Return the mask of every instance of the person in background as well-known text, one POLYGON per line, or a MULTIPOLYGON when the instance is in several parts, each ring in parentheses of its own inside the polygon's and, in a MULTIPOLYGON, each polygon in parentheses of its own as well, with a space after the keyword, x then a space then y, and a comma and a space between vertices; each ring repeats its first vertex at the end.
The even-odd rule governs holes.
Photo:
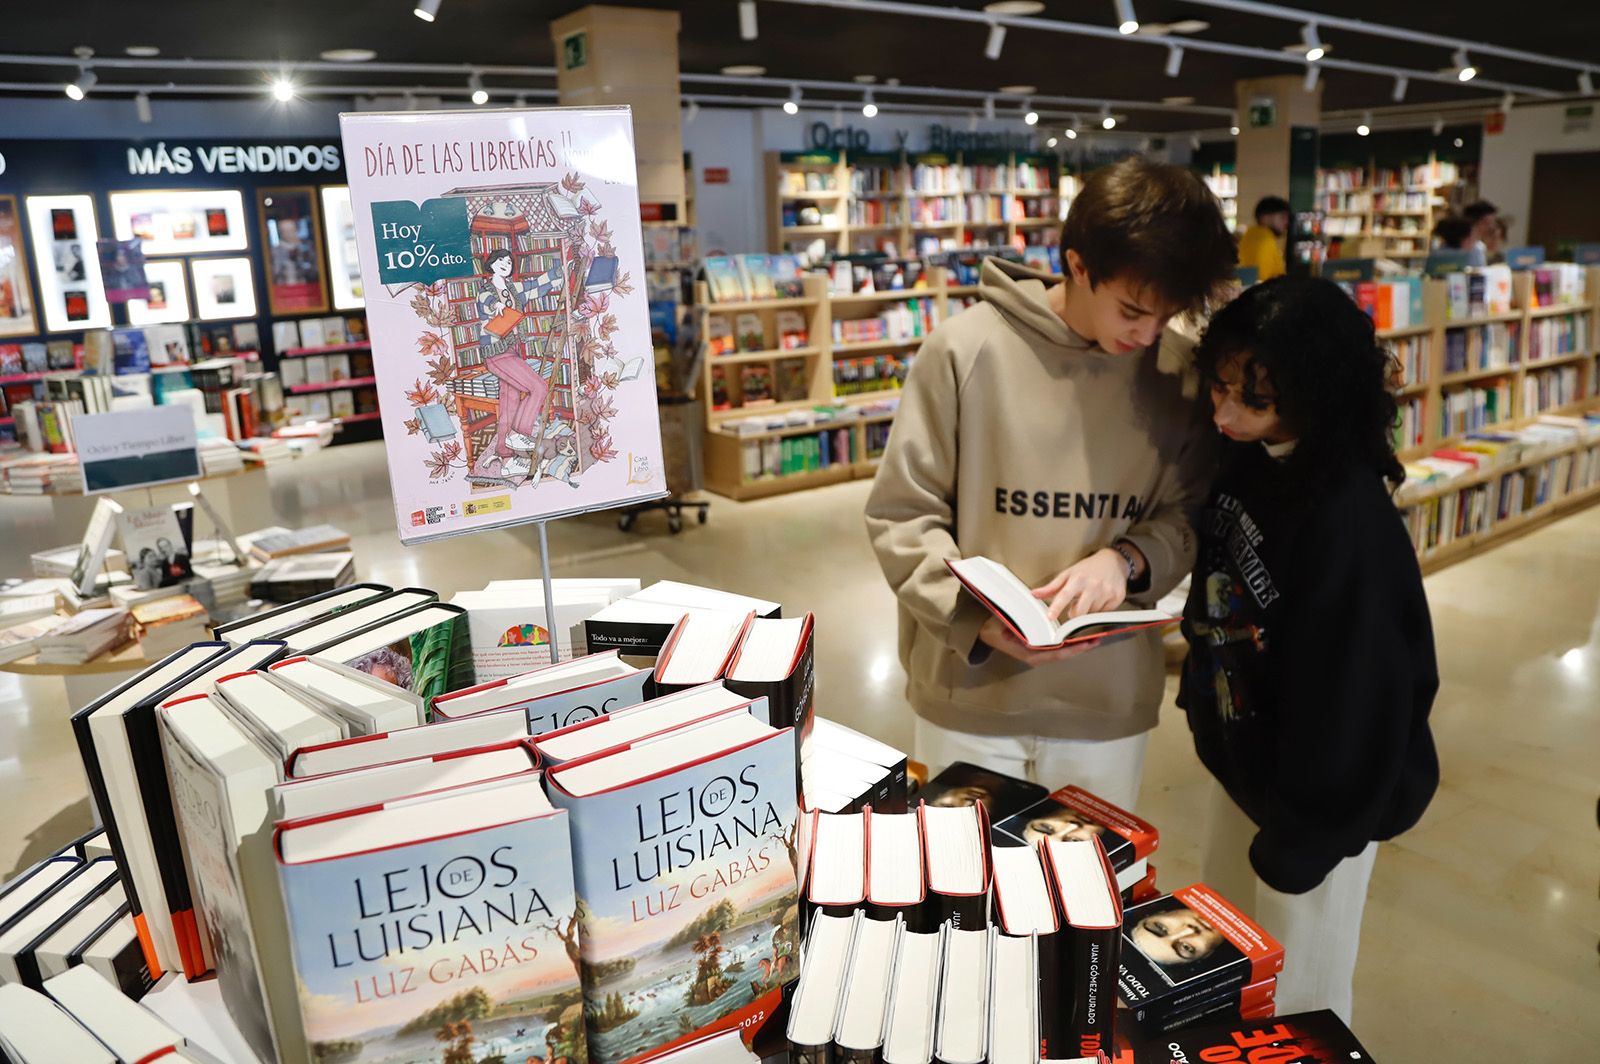
POLYGON ((1447 250, 1459 250, 1468 252, 1470 261, 1474 249, 1481 251, 1473 234, 1473 224, 1461 217, 1452 215, 1440 219, 1434 226, 1432 234, 1435 248, 1447 250))
POLYGON ((1220 471, 1199 524, 1200 546, 1182 626, 1189 649, 1178 688, 1199 758, 1215 778, 1202 879, 1268 929, 1294 958, 1279 976, 1275 1003, 1282 1014, 1326 1006, 1350 1023, 1352 985, 1364 905, 1379 841, 1393 838, 1417 823, 1439 784, 1439 766, 1427 718, 1439 685, 1430 615, 1415 551, 1390 495, 1404 477, 1391 436, 1397 406, 1390 390, 1392 358, 1376 339, 1372 320, 1332 281, 1286 277, 1252 287, 1214 316, 1194 354, 1211 393, 1216 428, 1227 438, 1220 471))
POLYGON ((1468 266, 1486 266, 1491 250, 1498 250, 1501 231, 1497 207, 1489 201, 1481 200, 1465 206, 1462 211, 1462 217, 1471 225, 1474 244, 1468 247, 1469 255, 1468 266))
POLYGON ((1195 540, 1189 519, 1209 480, 1213 446, 1192 396, 1162 350, 1170 318, 1210 306, 1234 276, 1235 246, 1214 196, 1193 172, 1134 156, 1091 173, 1072 205, 1060 239, 1065 279, 991 257, 982 267, 980 303, 943 323, 925 340, 905 382, 895 426, 866 506, 866 526, 881 567, 899 602, 899 649, 916 722, 917 757, 934 769, 958 760, 1057 787, 1070 781, 1125 809, 1137 801, 1147 732, 1155 725, 1164 687, 1162 642, 1152 629, 1100 646, 1031 650, 963 588, 945 562, 981 554, 1013 570, 1057 618, 1114 609, 1126 600, 1150 606, 1189 570, 1195 540))
POLYGON ((1265 196, 1257 204, 1255 210, 1255 224, 1249 227, 1239 240, 1238 266, 1256 268, 1258 281, 1265 281, 1284 274, 1286 270, 1284 253, 1280 243, 1287 233, 1290 222, 1290 207, 1286 199, 1276 196, 1265 196))

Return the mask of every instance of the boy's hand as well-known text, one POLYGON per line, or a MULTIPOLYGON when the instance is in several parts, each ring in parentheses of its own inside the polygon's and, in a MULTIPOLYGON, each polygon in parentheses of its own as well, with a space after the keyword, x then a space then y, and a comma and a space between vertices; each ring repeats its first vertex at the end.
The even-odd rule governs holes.
POLYGON ((1048 612, 1053 621, 1063 617, 1074 618, 1090 613, 1112 611, 1125 600, 1127 595, 1127 562, 1117 551, 1105 547, 1065 569, 1045 585, 1033 590, 1034 597, 1049 601, 1048 612))
POLYGON ((1034 668, 1067 660, 1094 648, 1098 645, 1098 640, 1088 640, 1058 649, 1042 650, 1033 650, 1016 638, 998 617, 991 614, 983 621, 978 634, 979 641, 1027 666, 1034 668))

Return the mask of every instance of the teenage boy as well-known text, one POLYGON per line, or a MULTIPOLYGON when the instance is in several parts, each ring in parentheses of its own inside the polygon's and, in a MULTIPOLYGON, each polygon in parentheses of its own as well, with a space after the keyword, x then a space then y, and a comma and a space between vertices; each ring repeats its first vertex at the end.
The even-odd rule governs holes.
POLYGON ((1257 204, 1255 210, 1255 224, 1249 227, 1239 241, 1238 266, 1257 268, 1257 281, 1265 281, 1284 274, 1286 270, 1285 258, 1280 242, 1288 230, 1290 219, 1290 206, 1286 200, 1277 196, 1265 196, 1257 204))
POLYGON ((1189 571, 1196 547, 1188 516, 1209 488, 1211 442, 1180 375, 1158 366, 1159 339, 1175 314, 1201 311, 1232 277, 1236 249, 1212 194, 1188 171, 1134 157, 1094 172, 1072 206, 1061 235, 1065 280, 991 258, 980 276, 983 301, 940 326, 924 343, 905 384, 894 429, 866 508, 867 527, 884 573, 899 600, 899 648, 915 713, 917 756, 934 768, 959 759, 1054 786, 1073 782, 1125 808, 1137 799, 1147 730, 1154 726, 1165 686, 1161 637, 1150 630, 1102 645, 1036 652, 1020 643, 960 586, 945 560, 984 554, 1027 580, 1058 618, 1155 601, 1189 571))

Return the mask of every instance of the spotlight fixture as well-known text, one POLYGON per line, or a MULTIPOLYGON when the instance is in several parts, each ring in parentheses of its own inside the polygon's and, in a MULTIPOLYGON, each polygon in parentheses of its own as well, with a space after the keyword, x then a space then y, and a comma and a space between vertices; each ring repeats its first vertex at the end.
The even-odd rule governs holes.
POLYGON ((993 97, 985 97, 984 106, 984 118, 992 121, 995 117, 995 102, 993 97))
POLYGON ((740 0, 738 7, 739 26, 741 39, 748 41, 757 39, 758 35, 757 13, 755 0, 740 0))
POLYGON ((286 103, 294 99, 296 92, 296 88, 292 80, 287 76, 279 76, 272 81, 271 91, 274 99, 282 103, 286 103))
POLYGON ((871 90, 867 90, 864 95, 864 101, 861 110, 864 117, 869 118, 875 117, 879 111, 878 107, 874 101, 871 90))
POLYGON ((154 120, 149 96, 143 92, 136 94, 134 100, 137 118, 141 124, 149 124, 154 120))
POLYGON ((1022 103, 1021 108, 1023 112, 1023 120, 1027 126, 1033 126, 1037 124, 1039 120, 1039 116, 1036 110, 1033 109, 1030 99, 1025 98, 1022 103))
POLYGON ((977 132, 979 119, 976 111, 969 111, 968 120, 968 132, 977 132))
POLYGON ((469 76, 468 84, 471 91, 470 100, 475 105, 483 105, 488 102, 489 96, 483 85, 481 74, 474 72, 469 76))
POLYGON ((1580 93, 1587 96, 1594 94, 1594 85, 1592 73, 1587 70, 1582 70, 1578 75, 1578 84, 1580 93))
POLYGON ((1320 40, 1315 22, 1307 22, 1302 28, 1301 33, 1305 59, 1309 62, 1315 62, 1323 58, 1326 52, 1320 40))
POLYGON ((1174 45, 1169 47, 1169 52, 1165 68, 1166 76, 1176 78, 1179 74, 1183 58, 1183 50, 1181 46, 1174 45))
POLYGON ((1115 0, 1114 4, 1119 32, 1124 35, 1131 35, 1137 33, 1140 25, 1134 11, 1132 0, 1115 0))
POLYGON ((1114 129, 1117 123, 1116 118, 1110 113, 1110 104, 1103 104, 1101 110, 1101 124, 1102 128, 1108 131, 1114 129))
POLYGON ((413 12, 414 16, 423 21, 430 23, 435 22, 442 0, 417 0, 413 12))
POLYGON ((984 5, 983 10, 987 13, 999 15, 1026 16, 1037 15, 1044 10, 1045 4, 1039 0, 995 0, 984 5))
POLYGON ((1233 113, 1229 131, 1231 136, 1238 136, 1240 132, 1240 128, 1238 119, 1237 112, 1233 113))
POLYGON ((96 83, 98 79, 93 70, 88 68, 81 68, 79 76, 72 82, 66 85, 64 89, 66 96, 75 101, 83 100, 96 83))
POLYGON ((1458 80, 1464 82, 1469 81, 1477 75, 1477 69, 1471 62, 1466 50, 1462 48, 1454 51, 1452 59, 1458 80))
POLYGON ((1370 136, 1371 130, 1372 115, 1370 111, 1363 112, 1361 121, 1356 128, 1357 134, 1362 137, 1370 136))
POLYGON ((1432 124, 1432 132, 1435 137, 1439 136, 1443 133, 1444 123, 1442 117, 1436 115, 1432 124))
POLYGON ((1307 63, 1303 84, 1304 91, 1309 92, 1314 91, 1318 83, 1320 76, 1320 67, 1315 64, 1307 63))
POLYGON ((690 99, 688 103, 686 118, 686 122, 692 123, 698 115, 700 109, 698 101, 694 99, 690 99))
POLYGON ((1503 94, 1501 102, 1501 111, 1508 112, 1514 107, 1515 99, 1513 92, 1508 91, 1503 94))
POLYGON ((785 113, 790 115, 794 115, 798 114, 800 107, 801 91, 798 85, 792 85, 790 97, 783 103, 782 108, 785 113))
POLYGON ((1200 150, 1202 143, 1201 139, 1198 134, 1191 134, 1189 139, 1191 150, 1196 151, 1200 150))
POLYGON ((1076 140, 1079 134, 1076 129, 1069 128, 1064 131, 1065 136, 1070 140, 1076 140))
POLYGON ((991 23, 985 46, 984 53, 989 60, 998 60, 1001 55, 1007 31, 1005 26, 998 23, 991 23))
POLYGON ((1457 148, 1461 148, 1464 146, 1464 142, 1463 138, 1458 137, 1453 140, 1453 146, 1457 148))
POLYGON ((1058 145, 1058 138, 1051 136, 1053 137, 1048 138, 1046 142, 1047 147, 1054 148, 1058 145))
POLYGON ((1396 102, 1400 102, 1404 99, 1408 86, 1409 80, 1406 75, 1397 75, 1395 81, 1392 93, 1392 99, 1396 102))
POLYGON ((1074 140, 1078 137, 1081 127, 1081 121, 1078 116, 1074 115, 1071 118, 1070 123, 1064 131, 1064 135, 1070 140, 1074 140))

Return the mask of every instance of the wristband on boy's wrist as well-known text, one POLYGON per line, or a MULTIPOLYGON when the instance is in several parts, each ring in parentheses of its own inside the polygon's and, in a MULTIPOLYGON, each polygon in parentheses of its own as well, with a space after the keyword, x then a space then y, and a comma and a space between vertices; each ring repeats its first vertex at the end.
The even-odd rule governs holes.
POLYGON ((1133 548, 1126 541, 1119 540, 1110 545, 1110 549, 1116 553, 1122 558, 1125 565, 1125 580, 1130 586, 1135 583, 1138 572, 1138 560, 1133 548))

